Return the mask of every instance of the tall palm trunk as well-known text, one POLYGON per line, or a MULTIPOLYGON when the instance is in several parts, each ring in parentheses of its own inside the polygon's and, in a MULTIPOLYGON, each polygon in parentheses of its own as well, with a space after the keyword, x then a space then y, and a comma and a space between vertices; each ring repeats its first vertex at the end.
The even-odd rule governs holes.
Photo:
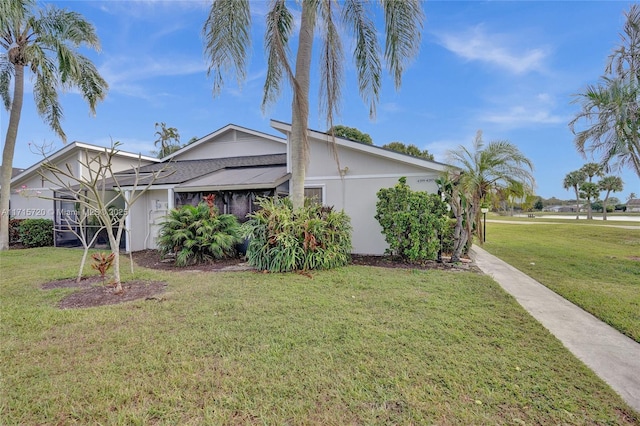
POLYGON ((14 153, 23 102, 24 88, 24 66, 16 63, 15 68, 14 83, 14 90, 9 120, 2 157, 2 171, 0 179, 0 251, 9 249, 9 204, 11 192, 10 186, 13 164, 14 153))
POLYGON ((304 206, 304 183, 309 153, 307 137, 309 106, 309 97, 311 58, 313 42, 313 34, 315 23, 315 9, 309 1, 302 1, 302 14, 299 38, 299 46, 297 51, 292 110, 292 127, 290 139, 291 170, 292 174, 289 187, 290 196, 294 210, 304 206))

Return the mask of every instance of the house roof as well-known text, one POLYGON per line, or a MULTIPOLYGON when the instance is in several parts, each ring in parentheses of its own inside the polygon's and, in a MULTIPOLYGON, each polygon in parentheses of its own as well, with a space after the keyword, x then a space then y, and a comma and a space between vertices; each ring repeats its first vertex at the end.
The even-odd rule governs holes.
POLYGON ((290 175, 287 171, 286 165, 279 165, 279 166, 231 168, 222 169, 197 179, 192 180, 177 186, 175 192, 189 192, 219 190, 243 190, 275 188, 289 179, 290 175))
MULTIPOLYGON (((47 155, 40 161, 34 164, 17 175, 13 175, 11 182, 13 183, 19 181, 37 171, 45 160, 52 162, 60 158, 63 158, 75 150, 86 150, 96 152, 106 152, 111 148, 75 141, 57 151, 49 155, 47 155)), ((135 160, 140 159, 144 161, 155 162, 160 162, 161 160, 156 158, 126 151, 117 150, 117 155, 120 157, 130 158, 135 160)))
MULTIPOLYGON (((155 181, 153 185, 171 185, 177 188, 193 188, 202 186, 207 180, 213 185, 217 183, 208 177, 217 172, 227 169, 243 169, 246 175, 248 168, 260 168, 278 166, 286 166, 286 154, 271 154, 267 155, 235 157, 211 159, 193 160, 167 161, 160 163, 147 165, 140 168, 139 173, 140 177, 150 176, 152 173, 162 171, 161 176, 155 181), (193 186, 192 182, 200 182, 193 186)), ((136 175, 133 169, 115 174, 121 187, 134 186, 136 175)), ((240 182, 247 179, 240 172, 237 176, 240 182)), ((227 179, 228 174, 224 175, 219 176, 227 179)), ((144 184, 145 179, 141 179, 139 183, 144 184)))
POLYGON ((627 201, 626 206, 636 206, 636 205, 640 206, 640 198, 636 198, 638 199, 631 199, 627 201))
MULTIPOLYGON (((363 142, 350 140, 336 136, 335 137, 325 132, 318 131, 309 129, 308 131, 310 136, 316 139, 325 141, 328 143, 334 142, 339 146, 341 146, 373 155, 387 158, 421 167, 425 167, 437 171, 444 171, 451 167, 446 164, 413 156, 373 145, 367 144, 363 142)), ((291 124, 275 120, 271 120, 271 126, 285 134, 291 133, 291 124)))

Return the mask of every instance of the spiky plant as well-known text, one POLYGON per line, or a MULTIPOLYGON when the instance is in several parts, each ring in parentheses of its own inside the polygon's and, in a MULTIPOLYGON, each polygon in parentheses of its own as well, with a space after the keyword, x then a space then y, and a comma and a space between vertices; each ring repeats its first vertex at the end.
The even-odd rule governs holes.
POLYGON ((235 216, 230 214, 217 214, 217 210, 211 210, 207 204, 201 203, 197 206, 186 205, 170 211, 167 217, 161 226, 158 242, 160 252, 164 256, 170 253, 175 253, 175 265, 184 266, 235 256, 236 252, 236 245, 241 242, 239 222, 235 216))
POLYGON ((247 262, 258 269, 279 272, 299 270, 328 269, 349 264, 351 248, 351 229, 349 217, 343 212, 338 212, 329 207, 308 203, 301 209, 294 209, 291 200, 287 198, 263 198, 258 200, 261 209, 251 214, 248 221, 242 226, 243 235, 250 239, 247 251, 247 262))

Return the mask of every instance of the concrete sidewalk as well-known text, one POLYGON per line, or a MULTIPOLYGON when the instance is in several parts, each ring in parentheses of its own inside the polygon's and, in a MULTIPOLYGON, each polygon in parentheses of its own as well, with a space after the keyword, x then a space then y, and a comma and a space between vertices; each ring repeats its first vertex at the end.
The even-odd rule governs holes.
POLYGON ((555 336, 574 354, 615 390, 630 406, 640 413, 640 344, 629 338, 560 296, 538 282, 474 244, 470 255, 478 267, 497 282, 509 293, 537 320, 555 336))

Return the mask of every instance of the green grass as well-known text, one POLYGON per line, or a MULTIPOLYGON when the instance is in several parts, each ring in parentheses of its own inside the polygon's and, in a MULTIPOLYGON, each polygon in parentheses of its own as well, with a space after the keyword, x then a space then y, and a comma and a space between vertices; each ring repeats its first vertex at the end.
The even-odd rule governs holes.
POLYGON ((487 276, 466 272, 398 270, 351 266, 312 274, 312 278, 294 274, 161 272, 138 269, 135 278, 165 280, 169 288, 162 301, 138 301, 112 306, 74 310, 59 310, 54 305, 71 290, 40 290, 40 284, 54 278, 73 277, 80 251, 59 249, 33 249, 0 253, 1 286, 0 357, 0 418, 3 424, 193 424, 353 425, 422 424, 457 425, 482 424, 528 424, 611 425, 638 424, 640 418, 605 384, 569 352, 487 276))
MULTIPOLYGON (((505 261, 640 343, 640 230, 621 229, 604 226, 602 222, 588 224, 584 221, 566 222, 554 224, 523 224, 487 223, 487 240, 483 248, 505 261)), ((606 225, 620 224, 611 221, 606 225)))

